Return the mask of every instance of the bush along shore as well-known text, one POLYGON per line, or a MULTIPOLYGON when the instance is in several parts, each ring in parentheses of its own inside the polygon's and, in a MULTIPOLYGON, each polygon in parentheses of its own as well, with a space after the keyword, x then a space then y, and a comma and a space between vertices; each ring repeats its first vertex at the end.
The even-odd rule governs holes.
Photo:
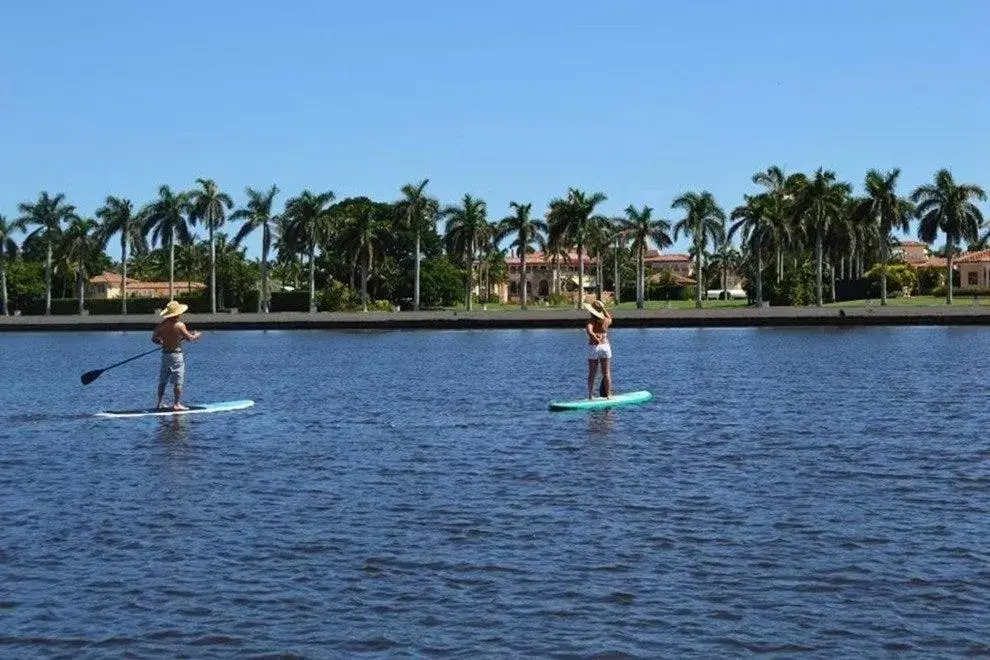
POLYGON ((64 194, 44 191, 0 218, 0 315, 145 314, 172 298, 181 299, 197 312, 232 310, 261 312, 423 309, 513 301, 521 305, 552 302, 576 305, 585 298, 633 301, 642 309, 652 300, 692 300, 700 309, 711 291, 737 292, 757 307, 815 305, 876 296, 882 306, 899 295, 939 295, 951 304, 956 289, 988 291, 985 270, 971 268, 974 263, 990 263, 989 234, 979 203, 987 199, 981 186, 957 181, 946 168, 909 193, 899 190, 900 170, 866 172, 860 192, 830 169, 789 173, 773 165, 752 175, 753 190, 733 207, 723 207, 708 190, 678 194, 665 214, 647 205, 628 204, 621 213, 607 213, 608 195, 573 187, 540 207, 514 200, 506 210, 489 209, 484 199, 468 194, 446 205, 430 195, 428 178, 402 186, 391 201, 306 190, 283 199, 277 185, 245 189, 237 202, 212 179, 200 178, 186 191, 163 186, 143 205, 112 195, 90 212, 76 208, 64 194), (894 234, 914 233, 925 245, 923 253, 909 256, 894 234), (250 237, 260 238, 260 255, 249 257, 245 245, 250 237), (683 238, 689 255, 662 254, 683 238), (536 300, 531 292, 537 267, 542 277, 536 300), (954 264, 968 263, 965 283, 954 264), (926 247, 942 237, 945 243, 934 251, 926 247), (664 267, 675 256, 679 268, 664 267))

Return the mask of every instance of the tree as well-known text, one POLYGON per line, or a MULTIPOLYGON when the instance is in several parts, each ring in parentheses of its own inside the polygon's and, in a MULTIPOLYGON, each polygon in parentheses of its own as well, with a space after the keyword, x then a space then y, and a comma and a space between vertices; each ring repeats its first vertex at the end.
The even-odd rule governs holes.
POLYGON ((193 191, 191 199, 192 207, 191 218, 194 224, 198 222, 206 225, 208 232, 210 272, 209 286, 210 292, 210 309, 213 314, 217 313, 216 296, 216 250, 214 232, 222 226, 226 219, 226 211, 233 208, 234 203, 229 195, 221 191, 215 181, 211 179, 198 178, 196 181, 200 188, 193 191))
POLYGON ((380 205, 365 197, 346 199, 335 207, 334 215, 342 219, 345 241, 361 268, 361 291, 363 311, 368 311, 368 281, 373 272, 376 253, 380 252, 382 238, 386 231, 387 227, 384 221, 387 212, 395 213, 390 205, 380 205))
POLYGON ((584 299, 584 249, 590 224, 607 221, 604 217, 595 213, 596 207, 608 199, 604 193, 598 192, 588 195, 576 188, 570 188, 566 198, 557 198, 550 201, 548 219, 550 239, 551 243, 576 246, 579 267, 578 282, 579 292, 576 307, 580 309, 584 299))
POLYGON ((449 206, 442 211, 442 216, 447 218, 445 237, 448 253, 460 258, 464 263, 467 270, 466 309, 472 311, 472 298, 474 286, 474 261, 480 244, 489 228, 487 220, 487 208, 484 200, 474 198, 465 193, 460 206, 455 205, 449 206))
POLYGON ((883 174, 874 169, 868 171, 865 180, 866 196, 857 202, 854 211, 857 223, 872 224, 879 237, 879 259, 883 267, 879 269, 881 294, 881 305, 887 305, 887 265, 891 257, 890 240, 891 233, 895 230, 906 232, 910 229, 910 219, 914 211, 911 201, 897 196, 896 189, 900 170, 896 168, 883 174))
POLYGON ((638 210, 631 204, 625 209, 626 219, 622 221, 621 229, 626 237, 631 241, 630 246, 631 251, 637 258, 636 305, 638 309, 643 309, 645 305, 645 257, 651 241, 659 251, 671 246, 673 241, 669 233, 671 229, 669 221, 661 219, 652 219, 653 208, 645 206, 638 210))
POLYGON ((74 265, 76 270, 76 276, 78 311, 81 316, 84 312, 85 306, 85 285, 87 281, 87 275, 86 262, 101 250, 101 241, 97 234, 99 226, 93 219, 73 218, 64 233, 58 249, 59 255, 59 261, 74 265))
POLYGON ((147 248, 142 224, 144 220, 136 213, 130 199, 108 196, 103 206, 96 211, 96 216, 102 220, 99 233, 104 247, 113 235, 119 234, 121 250, 121 313, 127 315, 127 287, 128 257, 129 247, 133 246, 136 253, 141 254, 146 252, 147 248))
POLYGON ((520 303, 521 309, 525 310, 527 305, 528 285, 526 262, 527 253, 534 247, 538 250, 543 250, 546 246, 546 240, 544 235, 548 230, 547 223, 541 219, 530 218, 532 204, 521 204, 514 201, 509 203, 513 214, 502 219, 497 226, 494 239, 495 243, 499 243, 510 237, 515 237, 511 244, 520 258, 520 303))
POLYGON ((426 195, 424 191, 430 180, 425 178, 418 184, 407 184, 401 188, 402 199, 396 204, 396 208, 406 227, 415 233, 415 251, 413 305, 414 311, 419 311, 420 305, 421 251, 421 236, 423 229, 431 226, 435 227, 439 211, 439 202, 435 199, 426 195))
POLYGON ((8 222, 4 216, 0 215, 0 304, 2 304, 2 313, 5 317, 9 315, 6 265, 7 256, 11 254, 16 255, 18 251, 18 247, 12 236, 13 232, 17 229, 16 223, 8 222))
POLYGON ((800 221, 806 235, 814 240, 816 267, 816 303, 819 307, 823 306, 823 266, 824 242, 832 224, 841 221, 852 188, 848 183, 838 182, 834 172, 819 168, 813 177, 804 184, 799 191, 795 209, 795 217, 800 221))
POLYGON ((262 231, 261 262, 261 283, 258 300, 258 312, 268 313, 270 296, 268 278, 268 254, 272 244, 273 230, 278 218, 273 215, 273 201, 280 191, 274 183, 267 191, 262 191, 251 188, 246 188, 247 204, 233 213, 230 218, 231 221, 241 220, 245 221, 235 236, 233 241, 234 247, 239 247, 250 234, 259 229, 262 231))
POLYGON ((953 294, 953 260, 956 247, 960 240, 971 241, 978 240, 979 229, 985 223, 981 210, 970 200, 986 201, 987 197, 983 188, 974 184, 957 184, 949 170, 941 169, 935 174, 933 183, 920 186, 911 194, 911 201, 916 204, 915 213, 919 220, 918 236, 923 242, 931 243, 935 241, 939 232, 946 234, 947 264, 947 304, 952 304, 953 294))
POLYGON ((151 245, 159 245, 168 251, 169 259, 168 277, 169 281, 169 299, 174 300, 175 250, 176 243, 189 244, 192 240, 190 231, 189 220, 192 209, 189 193, 183 192, 174 193, 167 184, 159 187, 159 198, 147 206, 141 213, 145 220, 143 232, 145 236, 151 235, 151 245))
POLYGON ((778 245, 775 240, 775 221, 778 216, 777 206, 782 202, 778 198, 768 195, 746 196, 744 204, 735 208, 731 214, 731 218, 736 221, 730 228, 728 233, 730 241, 738 232, 740 236, 740 242, 746 254, 755 259, 756 281, 755 286, 756 305, 760 306, 763 301, 763 254, 778 245))
POLYGON ((702 260, 705 249, 709 242, 719 244, 723 239, 725 214, 709 191, 693 192, 685 193, 673 201, 672 208, 685 210, 686 216, 674 226, 674 240, 676 241, 681 233, 692 238, 693 250, 696 262, 695 273, 696 283, 696 308, 702 308, 701 293, 704 283, 702 260))
POLYGON ((769 166, 765 171, 754 174, 752 178, 753 183, 764 186, 765 190, 761 195, 765 200, 772 200, 772 203, 764 203, 763 207, 775 255, 776 282, 780 283, 783 277, 784 254, 788 249, 793 251, 800 248, 804 237, 800 223, 795 222, 793 208, 797 194, 806 180, 805 175, 800 173, 786 175, 779 166, 769 166))
POLYGON ((334 193, 329 191, 318 194, 306 190, 298 196, 287 201, 285 215, 288 219, 288 229, 299 244, 307 246, 309 263, 309 310, 315 313, 317 306, 315 284, 315 271, 316 249, 328 236, 331 219, 330 204, 335 198, 334 193))
POLYGON ((63 223, 69 222, 77 217, 74 206, 65 202, 65 196, 61 193, 51 196, 44 190, 35 203, 22 203, 18 206, 21 216, 17 221, 17 226, 25 230, 32 226, 36 227, 25 239, 25 243, 35 238, 44 242, 46 251, 45 270, 45 315, 51 315, 53 251, 61 236, 63 223))

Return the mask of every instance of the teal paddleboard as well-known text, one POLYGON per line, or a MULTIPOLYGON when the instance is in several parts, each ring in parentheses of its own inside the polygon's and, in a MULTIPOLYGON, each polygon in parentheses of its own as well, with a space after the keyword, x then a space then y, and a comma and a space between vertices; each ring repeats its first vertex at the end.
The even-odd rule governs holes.
POLYGON ((583 399, 574 401, 560 402, 551 402, 549 405, 550 410, 558 411, 567 410, 589 410, 616 407, 626 405, 643 403, 652 399, 652 394, 648 391, 636 391, 623 394, 619 394, 609 398, 605 398, 583 399))
POLYGON ((233 401, 189 406, 187 410, 172 410, 168 408, 156 408, 98 412, 95 416, 109 418, 126 418, 156 416, 170 416, 237 411, 252 407, 255 403, 250 400, 233 401))

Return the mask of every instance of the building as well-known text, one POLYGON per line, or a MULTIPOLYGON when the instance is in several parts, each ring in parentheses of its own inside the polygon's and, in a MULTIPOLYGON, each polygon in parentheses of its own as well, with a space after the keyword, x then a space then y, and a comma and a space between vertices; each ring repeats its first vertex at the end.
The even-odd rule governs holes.
MULTIPOLYGON (((658 273, 665 270, 671 272, 675 277, 679 283, 683 280, 693 280, 693 262, 689 255, 676 253, 663 254, 655 250, 648 250, 644 259, 645 268, 654 273, 658 273)), ((648 274, 647 279, 652 278, 648 274)))
POLYGON ((990 289, 990 250, 979 251, 961 254, 953 260, 954 267, 958 270, 959 278, 959 288, 960 292, 970 289, 990 289))
POLYGON ((900 259, 909 264, 918 264, 927 262, 929 259, 929 246, 925 243, 912 240, 901 240, 899 244, 892 249, 892 256, 896 259, 900 259))
MULTIPOLYGON (((118 299, 122 296, 121 285, 121 274, 106 271, 98 275, 90 278, 88 282, 86 296, 91 299, 118 299)), ((143 297, 164 298, 169 296, 169 282, 147 282, 127 277, 126 283, 128 298, 143 297)), ((206 286, 202 283, 176 280, 172 288, 175 295, 199 292, 205 290, 206 286)))
MULTIPOLYGON (((572 293, 577 291, 579 275, 579 263, 576 251, 561 257, 556 265, 544 254, 536 252, 526 254, 527 288, 527 299, 534 301, 545 300, 556 291, 564 293, 572 293)), ((518 256, 511 256, 506 258, 508 281, 506 285, 499 285, 495 287, 497 297, 504 303, 519 301, 521 292, 522 262, 518 256)), ((584 254, 584 289, 587 294, 597 289, 596 271, 597 259, 584 254)))

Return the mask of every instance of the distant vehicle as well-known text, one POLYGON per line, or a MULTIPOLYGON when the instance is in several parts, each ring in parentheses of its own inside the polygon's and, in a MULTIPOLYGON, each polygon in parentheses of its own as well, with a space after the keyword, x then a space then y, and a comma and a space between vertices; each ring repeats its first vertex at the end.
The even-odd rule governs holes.
POLYGON ((748 299, 747 293, 742 289, 732 289, 726 290, 720 289, 706 290, 707 298, 711 300, 735 300, 739 299, 744 300, 748 299))

